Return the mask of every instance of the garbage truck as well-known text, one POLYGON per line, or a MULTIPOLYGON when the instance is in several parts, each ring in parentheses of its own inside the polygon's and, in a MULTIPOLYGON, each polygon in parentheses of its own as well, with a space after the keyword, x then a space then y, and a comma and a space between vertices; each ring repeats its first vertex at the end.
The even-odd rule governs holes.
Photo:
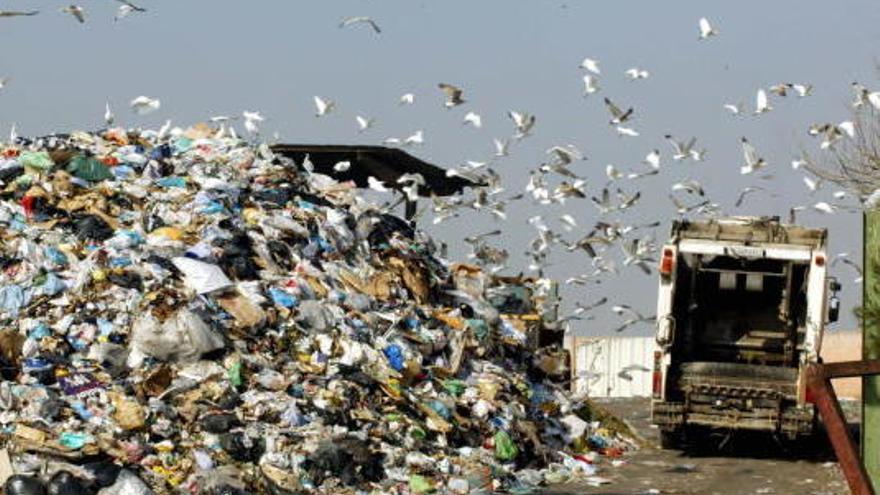
POLYGON ((818 361, 825 325, 838 320, 840 284, 827 274, 827 230, 782 224, 777 217, 735 217, 701 221, 674 220, 669 241, 662 248, 659 259, 659 284, 652 384, 652 422, 660 429, 663 448, 676 448, 694 432, 750 430, 772 432, 782 439, 794 440, 812 435, 817 423, 816 410, 807 394, 805 366, 818 361))

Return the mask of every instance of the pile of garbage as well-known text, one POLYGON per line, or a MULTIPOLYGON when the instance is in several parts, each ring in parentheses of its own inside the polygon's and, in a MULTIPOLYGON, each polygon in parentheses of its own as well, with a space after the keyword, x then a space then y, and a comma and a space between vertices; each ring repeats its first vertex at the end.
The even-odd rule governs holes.
POLYGON ((634 443, 594 422, 553 377, 560 353, 530 351, 525 332, 507 320, 485 297, 485 276, 476 267, 456 278, 430 238, 361 196, 355 186, 299 167, 262 144, 251 144, 201 124, 186 129, 82 132, 0 144, 0 375, 0 479, 7 495, 54 493, 135 495, 153 493, 230 494, 265 493, 474 493, 508 490, 526 493, 542 485, 595 474, 602 457, 618 457, 634 443))

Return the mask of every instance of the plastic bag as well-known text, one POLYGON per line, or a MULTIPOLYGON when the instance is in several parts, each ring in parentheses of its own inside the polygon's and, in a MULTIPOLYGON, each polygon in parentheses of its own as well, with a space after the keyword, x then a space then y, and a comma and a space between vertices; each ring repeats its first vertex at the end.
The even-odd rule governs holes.
POLYGON ((114 175, 110 171, 108 167, 93 157, 79 155, 72 158, 66 168, 66 171, 81 179, 91 182, 99 182, 105 180, 113 179, 114 175))
POLYGON ((197 315, 188 309, 182 309, 162 324, 148 312, 135 321, 132 327, 131 340, 132 344, 128 362, 129 367, 137 367, 142 364, 144 357, 149 356, 164 361, 180 361, 187 362, 197 360, 201 355, 224 347, 224 340, 197 315))
POLYGON ((401 371, 405 365, 405 359, 401 347, 395 343, 387 346, 383 349, 383 353, 386 357, 391 367, 397 371, 401 371))
POLYGON ((172 260, 175 267, 183 273, 185 278, 185 282, 188 286, 199 294, 209 293, 218 290, 227 288, 233 285, 231 281, 219 266, 184 257, 177 257, 172 260))
POLYGON ((120 471, 116 480, 111 486, 101 489, 97 495, 152 495, 153 492, 137 475, 126 469, 120 471))
POLYGON ((512 461, 518 454, 518 449, 509 435, 506 431, 500 430, 495 433, 494 437, 495 457, 501 461, 512 461))

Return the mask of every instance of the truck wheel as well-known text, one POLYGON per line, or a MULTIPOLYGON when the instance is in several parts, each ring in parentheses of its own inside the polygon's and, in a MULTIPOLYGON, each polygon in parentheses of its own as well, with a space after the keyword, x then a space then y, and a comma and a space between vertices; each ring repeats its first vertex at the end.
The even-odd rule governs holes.
POLYGON ((660 444, 662 449, 667 450, 678 449, 682 442, 682 435, 681 430, 675 429, 677 430, 660 430, 660 444))

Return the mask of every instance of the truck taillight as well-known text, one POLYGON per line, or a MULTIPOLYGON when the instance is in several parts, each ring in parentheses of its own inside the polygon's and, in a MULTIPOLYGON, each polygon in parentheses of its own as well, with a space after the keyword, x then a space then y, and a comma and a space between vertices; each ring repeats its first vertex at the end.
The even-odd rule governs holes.
POLYGON ((662 353, 658 351, 654 351, 654 363, 652 379, 652 388, 653 396, 656 400, 662 398, 662 390, 663 378, 661 368, 662 353))
POLYGON ((814 261, 815 265, 821 267, 825 265, 825 257, 822 255, 816 255, 814 259, 814 261))
POLYGON ((664 276, 670 276, 673 272, 674 268, 675 256, 673 249, 669 248, 664 248, 663 250, 662 257, 660 263, 659 272, 664 276))
POLYGON ((813 393, 812 387, 808 385, 805 390, 804 401, 811 404, 815 403, 815 397, 813 393))

